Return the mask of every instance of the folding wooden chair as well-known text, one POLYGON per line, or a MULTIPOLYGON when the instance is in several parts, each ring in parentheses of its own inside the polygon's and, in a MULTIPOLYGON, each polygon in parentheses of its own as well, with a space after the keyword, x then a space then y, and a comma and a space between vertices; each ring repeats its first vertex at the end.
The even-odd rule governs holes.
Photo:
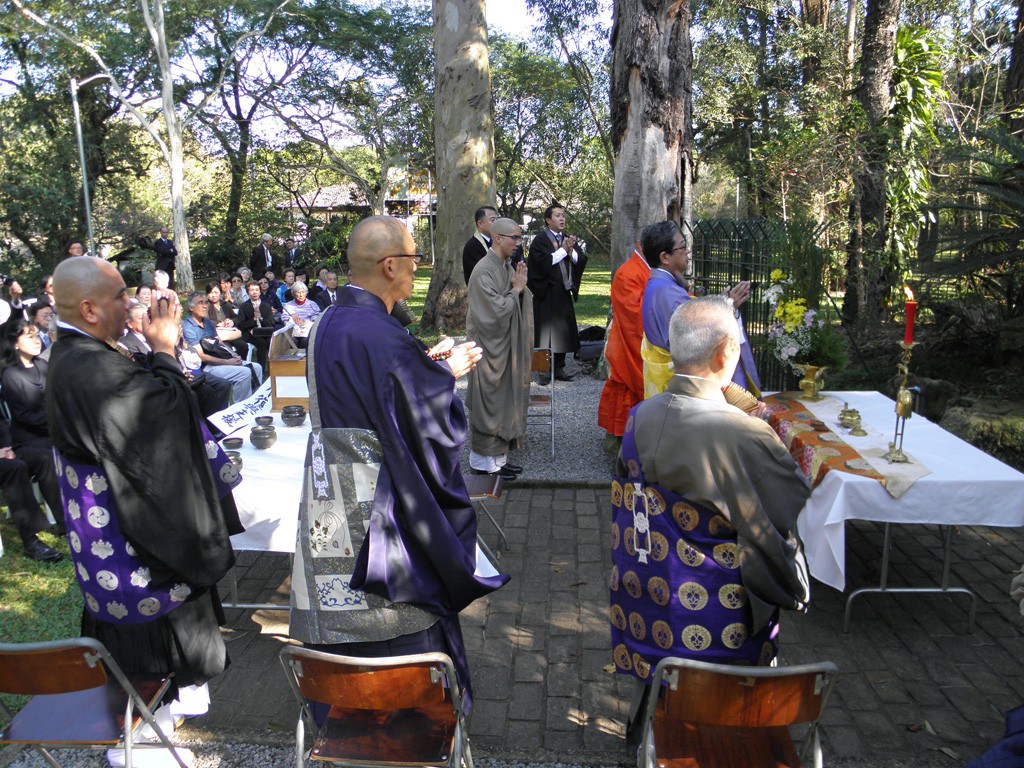
POLYGON ((721 665, 678 658, 665 658, 656 665, 651 682, 652 689, 643 717, 643 738, 638 756, 638 768, 798 768, 803 755, 797 753, 787 726, 811 722, 802 753, 813 745, 813 766, 822 768, 822 754, 817 724, 838 675, 838 668, 830 662, 778 668, 721 665), (658 695, 664 679, 668 684, 663 696, 658 695))
POLYGON ((548 394, 532 394, 532 385, 528 403, 528 410, 527 424, 546 425, 550 426, 551 458, 555 458, 555 381, 554 356, 550 349, 534 349, 531 364, 531 372, 539 372, 548 376, 548 394))
MULTIPOLYGON (((503 491, 503 480, 499 474, 476 475, 471 474, 464 477, 469 497, 473 505, 478 505, 497 532, 499 537, 499 544, 495 549, 499 551, 503 548, 507 551, 509 548, 506 534, 486 505, 484 499, 499 500, 503 491)), ((493 562, 497 560, 495 553, 486 543, 478 528, 477 541, 481 548, 493 562)))
POLYGON ((281 650, 281 660, 300 708, 296 731, 296 766, 302 768, 307 755, 306 730, 313 736, 311 758, 359 768, 382 766, 439 766, 473 768, 461 697, 452 660, 443 652, 379 658, 351 657, 321 652, 295 646, 287 646, 281 650), (323 725, 315 723, 310 701, 331 706, 323 725))
POLYGON ((16 715, 0 700, 0 710, 7 722, 0 731, 0 744, 33 745, 51 767, 61 768, 48 749, 88 748, 124 748, 126 767, 131 768, 133 750, 144 748, 166 748, 180 766, 187 768, 186 763, 154 719, 152 709, 159 704, 170 686, 170 677, 129 680, 102 644, 90 637, 66 640, 23 644, 0 644, 0 693, 33 697, 16 715), (153 729, 160 743, 137 742, 144 723, 153 729))

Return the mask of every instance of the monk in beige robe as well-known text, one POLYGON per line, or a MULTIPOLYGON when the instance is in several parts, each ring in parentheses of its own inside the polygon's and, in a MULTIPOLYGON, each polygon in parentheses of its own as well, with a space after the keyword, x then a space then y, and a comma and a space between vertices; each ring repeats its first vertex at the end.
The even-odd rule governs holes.
POLYGON ((471 441, 470 468, 477 474, 499 474, 506 480, 514 480, 523 469, 507 462, 507 452, 525 438, 533 336, 533 309, 532 294, 526 286, 527 272, 524 262, 513 269, 509 262, 522 238, 520 227, 511 219, 499 218, 491 225, 492 243, 484 258, 473 269, 468 286, 467 337, 473 339, 483 350, 483 358, 469 377, 467 402, 470 412, 471 441))

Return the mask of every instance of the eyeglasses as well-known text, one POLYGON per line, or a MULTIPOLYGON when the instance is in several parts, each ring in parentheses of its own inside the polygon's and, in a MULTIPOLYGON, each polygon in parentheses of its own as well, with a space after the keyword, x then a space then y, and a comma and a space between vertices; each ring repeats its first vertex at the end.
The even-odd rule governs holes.
POLYGON ((687 246, 683 245, 675 247, 672 250, 673 253, 677 251, 684 251, 684 252, 688 251, 688 250, 687 246))
POLYGON ((520 235, 510 235, 498 233, 494 233, 496 237, 505 237, 511 239, 515 242, 521 242, 524 236, 520 235))
POLYGON ((421 264, 424 258, 424 254, 394 254, 378 259, 376 263, 380 264, 391 258, 408 258, 412 259, 415 265, 421 264))

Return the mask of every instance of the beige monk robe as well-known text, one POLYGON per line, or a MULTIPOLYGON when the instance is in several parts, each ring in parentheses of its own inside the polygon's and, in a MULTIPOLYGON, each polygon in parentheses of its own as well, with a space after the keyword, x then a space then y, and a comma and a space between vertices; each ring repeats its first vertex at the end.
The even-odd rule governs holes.
POLYGON ((512 289, 512 270, 492 248, 473 269, 468 286, 467 338, 474 341, 483 349, 483 357, 469 376, 467 394, 472 450, 484 456, 503 456, 525 436, 533 339, 533 301, 531 291, 526 287, 520 295, 512 289))

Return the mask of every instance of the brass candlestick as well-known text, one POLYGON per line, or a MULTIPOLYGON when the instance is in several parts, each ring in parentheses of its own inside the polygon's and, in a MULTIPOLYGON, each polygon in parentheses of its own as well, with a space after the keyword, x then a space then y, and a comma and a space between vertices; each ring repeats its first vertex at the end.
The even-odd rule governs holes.
POLYGON ((890 463, 912 463, 902 450, 906 420, 912 417, 913 397, 913 392, 906 387, 909 374, 909 367, 914 343, 901 342, 900 345, 903 350, 900 362, 897 366, 897 372, 903 377, 898 390, 895 409, 897 415, 894 436, 894 441, 889 443, 889 451, 882 456, 890 463))

